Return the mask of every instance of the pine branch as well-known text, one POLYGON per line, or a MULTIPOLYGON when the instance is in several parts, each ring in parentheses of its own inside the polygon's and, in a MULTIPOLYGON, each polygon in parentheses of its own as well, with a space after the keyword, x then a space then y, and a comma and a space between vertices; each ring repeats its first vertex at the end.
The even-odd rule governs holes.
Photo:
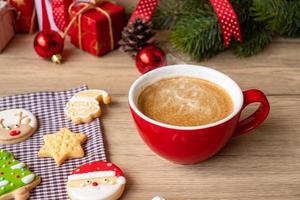
POLYGON ((267 30, 266 25, 266 24, 262 22, 258 22, 254 21, 252 17, 250 15, 251 11, 250 11, 252 3, 252 1, 246 0, 232 0, 232 4, 236 12, 239 19, 239 22, 241 26, 243 38, 243 43, 235 42, 237 41, 232 42, 231 46, 233 50, 236 55, 245 57, 254 55, 260 52, 270 43, 272 39, 272 35, 270 31, 267 30))
POLYGON ((236 13, 240 24, 242 25, 250 19, 250 11, 249 9, 251 5, 252 1, 248 0, 232 0, 230 1, 236 13))
POLYGON ((187 0, 183 1, 177 0, 163 0, 165 1, 160 1, 159 7, 157 9, 153 18, 153 23, 155 28, 158 29, 163 29, 167 30, 172 29, 175 24, 181 19, 181 17, 191 16, 198 17, 196 16, 206 15, 206 13, 202 8, 208 9, 207 8, 207 3, 206 5, 207 0, 187 0))
POLYGON ((255 21, 267 23, 267 27, 270 31, 278 33, 283 36, 294 37, 300 37, 300 1, 290 0, 253 0, 253 4, 251 8, 251 15, 255 21))
POLYGON ((272 38, 272 36, 268 30, 262 28, 257 30, 251 34, 250 33, 245 35, 244 36, 244 41, 241 45, 240 42, 238 45, 236 42, 232 45, 234 49, 234 53, 237 55, 245 57, 251 56, 256 54, 260 52, 271 42, 272 38))
MULTIPOLYGON (((209 0, 165 0, 160 2, 159 7, 154 17, 154 22, 155 28, 163 29, 167 29, 171 31, 170 42, 179 50, 199 60, 210 57, 225 49, 218 20, 209 0)), ((270 42, 274 33, 285 36, 289 36, 293 37, 300 36, 300 0, 230 0, 239 20, 244 40, 242 44, 233 41, 229 47, 234 49, 235 54, 242 56, 250 56, 258 53, 264 49, 270 42)))
POLYGON ((181 19, 174 27, 174 29, 171 33, 170 39, 172 44, 178 49, 184 53, 191 55, 195 59, 199 60, 210 57, 223 50, 224 50, 224 46, 223 41, 221 37, 221 31, 217 19, 214 15, 210 17, 199 17, 201 18, 183 17, 181 19))

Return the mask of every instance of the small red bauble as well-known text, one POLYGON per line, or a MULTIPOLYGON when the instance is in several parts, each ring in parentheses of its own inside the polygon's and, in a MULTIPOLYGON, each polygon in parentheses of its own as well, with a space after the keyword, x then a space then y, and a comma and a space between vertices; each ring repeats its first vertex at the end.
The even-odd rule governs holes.
POLYGON ((143 74, 156 68, 161 67, 166 65, 166 55, 163 50, 162 50, 158 47, 154 45, 147 45, 139 51, 136 57, 136 65, 139 71, 143 74))
POLYGON ((60 63, 61 56, 59 55, 62 53, 64 46, 64 40, 58 32, 50 30, 46 30, 48 31, 40 31, 36 36, 34 40, 34 48, 37 54, 42 57, 45 58, 51 58, 53 62, 60 63))

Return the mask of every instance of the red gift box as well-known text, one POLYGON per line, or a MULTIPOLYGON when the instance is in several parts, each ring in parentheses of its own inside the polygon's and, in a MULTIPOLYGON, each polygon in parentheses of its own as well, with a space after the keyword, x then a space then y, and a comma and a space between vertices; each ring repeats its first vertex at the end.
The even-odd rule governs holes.
POLYGON ((73 24, 70 29, 69 34, 71 38, 71 43, 80 48, 95 55, 100 56, 114 49, 118 46, 118 42, 121 38, 121 32, 125 24, 125 12, 124 7, 109 2, 105 2, 97 5, 86 3, 72 4, 71 11, 70 15, 71 19, 70 21, 74 20, 73 24))
POLYGON ((0 1, 0 30, 6 30, 4 31, 0 31, 0 54, 5 47, 13 37, 15 34, 14 30, 15 14, 14 8, 11 7, 7 5, 8 4, 4 1, 0 1))
POLYGON ((19 13, 19 16, 16 22, 16 32, 29 33, 33 33, 36 29, 37 28, 36 13, 34 2, 34 0, 8 0, 8 1, 12 6, 16 8, 16 9, 19 13))

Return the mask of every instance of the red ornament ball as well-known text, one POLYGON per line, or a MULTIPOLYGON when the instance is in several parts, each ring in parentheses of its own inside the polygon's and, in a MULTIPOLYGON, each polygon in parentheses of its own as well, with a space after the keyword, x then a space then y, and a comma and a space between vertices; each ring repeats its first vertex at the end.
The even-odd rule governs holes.
POLYGON ((63 50, 64 44, 64 40, 58 32, 50 30, 46 30, 48 31, 40 31, 36 36, 34 40, 34 48, 37 54, 42 57, 45 58, 53 58, 51 57, 57 54, 61 54, 63 50))
POLYGON ((139 51, 136 57, 136 66, 141 73, 143 74, 156 68, 164 66, 167 64, 166 59, 166 55, 163 50, 162 50, 158 47, 154 45, 147 45, 139 51))

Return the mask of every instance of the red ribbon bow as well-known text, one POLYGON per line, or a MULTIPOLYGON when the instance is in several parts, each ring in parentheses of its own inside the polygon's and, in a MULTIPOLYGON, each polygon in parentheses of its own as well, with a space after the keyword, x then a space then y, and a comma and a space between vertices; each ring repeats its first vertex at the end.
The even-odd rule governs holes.
POLYGON ((211 3, 218 18, 219 23, 221 28, 224 42, 225 46, 228 47, 230 43, 232 36, 237 40, 237 41, 242 42, 242 38, 241 31, 238 19, 234 10, 232 6, 228 0, 210 0, 211 3))
MULTIPOLYGON (((219 23, 221 28, 224 42, 225 46, 228 47, 230 43, 232 36, 238 41, 242 42, 242 38, 241 31, 238 19, 235 12, 230 3, 229 0, 210 0, 211 3, 218 18, 219 23)), ((152 17, 155 11, 158 4, 159 0, 140 0, 138 4, 129 21, 128 25, 133 23, 136 18, 144 18, 145 21, 149 21, 152 20, 152 17)))
POLYGON ((151 20, 154 13, 158 4, 159 0, 140 0, 138 4, 129 21, 129 25, 130 24, 134 22, 136 18, 143 18, 146 22, 151 20))
POLYGON ((64 31, 65 27, 67 26, 68 20, 68 16, 66 12, 69 9, 65 7, 69 5, 70 4, 63 0, 52 0, 52 9, 54 21, 57 27, 62 31, 64 31))

